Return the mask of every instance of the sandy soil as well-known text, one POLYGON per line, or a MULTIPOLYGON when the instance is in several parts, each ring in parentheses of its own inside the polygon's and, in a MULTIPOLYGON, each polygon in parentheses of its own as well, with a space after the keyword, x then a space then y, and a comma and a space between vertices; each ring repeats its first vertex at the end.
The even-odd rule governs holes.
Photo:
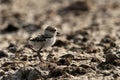
POLYGON ((120 0, 0 0, 0 80, 120 80, 120 0), (47 25, 54 25, 58 29, 61 34, 57 36, 57 40, 53 47, 54 51, 48 50, 42 50, 42 54, 44 62, 40 62, 38 58, 37 54, 28 48, 28 39, 42 33, 44 29, 45 29, 47 25))

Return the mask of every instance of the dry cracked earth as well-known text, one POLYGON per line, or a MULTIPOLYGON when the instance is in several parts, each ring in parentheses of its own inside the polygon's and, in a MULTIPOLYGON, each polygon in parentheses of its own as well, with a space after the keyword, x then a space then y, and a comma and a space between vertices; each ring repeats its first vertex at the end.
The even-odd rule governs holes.
POLYGON ((120 80, 120 0, 0 0, 0 80, 120 80), (41 51, 44 62, 40 62, 38 58, 37 54, 28 48, 28 39, 36 36, 42 33, 47 25, 53 25, 57 28, 60 33, 61 34, 57 36, 57 40, 53 47, 53 51, 49 50, 45 50, 41 51))

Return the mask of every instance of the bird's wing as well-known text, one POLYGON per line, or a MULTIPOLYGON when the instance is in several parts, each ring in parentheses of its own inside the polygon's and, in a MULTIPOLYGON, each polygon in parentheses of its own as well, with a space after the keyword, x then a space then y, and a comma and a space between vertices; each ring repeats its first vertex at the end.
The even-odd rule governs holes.
POLYGON ((47 39, 43 36, 45 35, 40 35, 34 38, 30 39, 30 41, 35 41, 36 42, 41 41, 45 41, 47 39))
POLYGON ((37 41, 35 42, 42 41, 46 41, 48 38, 52 38, 50 36, 44 35, 40 35, 32 39, 29 40, 32 41, 37 41))

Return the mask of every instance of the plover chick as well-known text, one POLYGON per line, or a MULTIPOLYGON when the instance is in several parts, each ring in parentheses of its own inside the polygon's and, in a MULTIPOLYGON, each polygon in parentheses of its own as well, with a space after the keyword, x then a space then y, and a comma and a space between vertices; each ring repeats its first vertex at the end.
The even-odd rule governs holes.
POLYGON ((57 29, 56 28, 52 26, 49 26, 45 29, 44 34, 40 35, 39 35, 36 37, 29 40, 31 47, 32 45, 32 50, 36 51, 38 56, 41 62, 41 59, 42 61, 40 53, 41 49, 47 49, 47 48, 52 46, 55 42, 56 41, 57 29))

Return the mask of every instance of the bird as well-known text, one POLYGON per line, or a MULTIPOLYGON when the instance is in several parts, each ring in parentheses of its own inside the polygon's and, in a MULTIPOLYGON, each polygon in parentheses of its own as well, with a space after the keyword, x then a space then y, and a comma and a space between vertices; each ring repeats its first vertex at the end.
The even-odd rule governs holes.
POLYGON ((36 51, 40 61, 42 61, 41 57, 43 57, 40 55, 40 51, 43 49, 47 49, 48 47, 52 47, 52 44, 53 46, 56 41, 56 36, 58 32, 56 28, 53 26, 47 26, 45 29, 43 34, 39 35, 38 36, 33 38, 29 40, 29 44, 31 45, 31 49, 34 51, 36 51))

